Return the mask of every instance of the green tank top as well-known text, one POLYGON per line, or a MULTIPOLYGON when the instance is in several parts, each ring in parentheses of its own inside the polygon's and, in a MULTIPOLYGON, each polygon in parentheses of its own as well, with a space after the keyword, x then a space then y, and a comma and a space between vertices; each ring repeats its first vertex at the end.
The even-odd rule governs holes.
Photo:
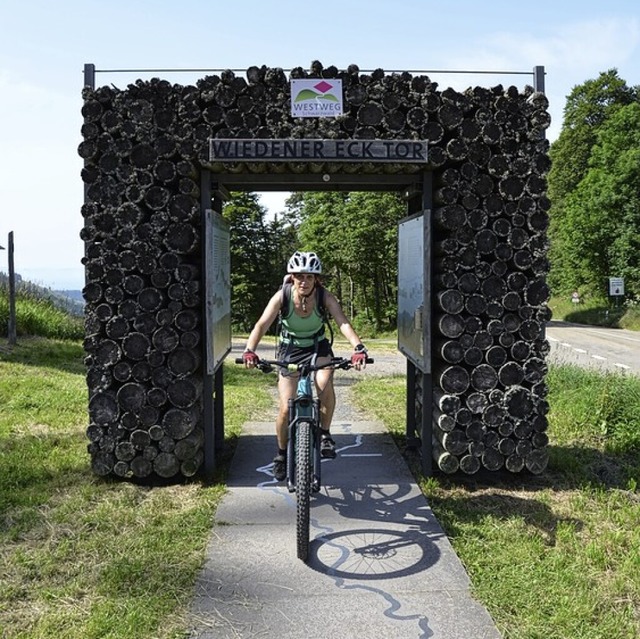
POLYGON ((324 337, 324 320, 322 316, 318 311, 317 301, 312 313, 307 317, 301 317, 294 312, 293 294, 289 301, 289 306, 287 315, 282 318, 282 343, 286 344, 291 343, 296 346, 301 348, 313 346, 316 341, 321 341, 324 337))

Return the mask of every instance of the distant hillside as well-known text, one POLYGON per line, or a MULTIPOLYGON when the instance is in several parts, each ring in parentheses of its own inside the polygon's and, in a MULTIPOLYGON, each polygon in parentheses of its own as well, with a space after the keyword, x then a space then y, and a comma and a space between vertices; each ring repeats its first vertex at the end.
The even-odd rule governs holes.
POLYGON ((84 306, 84 301, 83 296, 81 290, 56 290, 52 292, 65 298, 66 297, 78 301, 84 306))
MULTIPOLYGON (((81 291, 74 290, 56 291, 33 283, 23 279, 18 273, 15 278, 16 291, 25 293, 33 297, 38 297, 50 300, 58 308, 67 312, 72 315, 82 316, 84 312, 84 302, 81 291)), ((8 289, 9 285, 9 279, 7 273, 0 273, 0 288, 8 289)))

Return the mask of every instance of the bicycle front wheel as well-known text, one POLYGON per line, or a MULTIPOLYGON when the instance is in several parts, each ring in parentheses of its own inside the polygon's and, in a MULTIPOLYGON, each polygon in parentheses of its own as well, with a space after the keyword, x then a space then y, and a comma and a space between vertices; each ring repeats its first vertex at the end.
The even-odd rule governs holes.
POLYGON ((310 496, 312 488, 311 436, 311 426, 309 422, 303 421, 298 424, 296 434, 296 488, 297 508, 296 527, 297 549, 297 557, 303 561, 307 560, 309 551, 310 523, 310 496))

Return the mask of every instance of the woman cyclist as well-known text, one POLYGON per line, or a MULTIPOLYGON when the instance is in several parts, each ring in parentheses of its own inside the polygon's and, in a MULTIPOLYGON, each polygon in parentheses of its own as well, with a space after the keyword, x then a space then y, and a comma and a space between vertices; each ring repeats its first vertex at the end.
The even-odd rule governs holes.
MULTIPOLYGON (((322 287, 319 277, 322 272, 321 262, 315 253, 296 251, 290 258, 287 269, 290 286, 287 308, 283 309, 281 321, 282 327, 277 358, 294 364, 310 359, 314 353, 318 353, 318 363, 327 362, 333 355, 330 342, 325 335, 325 323, 324 310, 333 317, 341 332, 354 349, 351 359, 354 368, 360 370, 366 366, 366 349, 341 308, 335 296, 322 287)), ((278 381, 279 409, 276 419, 276 433, 278 452, 274 459, 273 473, 278 482, 286 478, 286 455, 288 436, 288 401, 296 395, 298 373, 281 368, 278 381)), ((320 402, 320 418, 322 431, 321 454, 327 458, 336 458, 335 443, 330 434, 330 428, 335 406, 335 394, 333 384, 333 370, 321 369, 315 375, 316 392, 320 402)), ((255 352, 261 340, 281 311, 284 292, 280 290, 273 295, 249 336, 243 355, 244 365, 252 369, 259 361, 255 352)))

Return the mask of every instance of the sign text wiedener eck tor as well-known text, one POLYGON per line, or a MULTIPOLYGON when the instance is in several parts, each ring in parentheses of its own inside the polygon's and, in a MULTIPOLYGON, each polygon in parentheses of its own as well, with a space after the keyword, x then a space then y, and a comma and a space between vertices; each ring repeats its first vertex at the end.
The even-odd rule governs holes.
POLYGON ((210 143, 210 161, 239 162, 279 162, 284 161, 307 162, 399 162, 424 163, 428 161, 427 142, 418 140, 348 140, 300 139, 221 139, 211 138, 210 143))

